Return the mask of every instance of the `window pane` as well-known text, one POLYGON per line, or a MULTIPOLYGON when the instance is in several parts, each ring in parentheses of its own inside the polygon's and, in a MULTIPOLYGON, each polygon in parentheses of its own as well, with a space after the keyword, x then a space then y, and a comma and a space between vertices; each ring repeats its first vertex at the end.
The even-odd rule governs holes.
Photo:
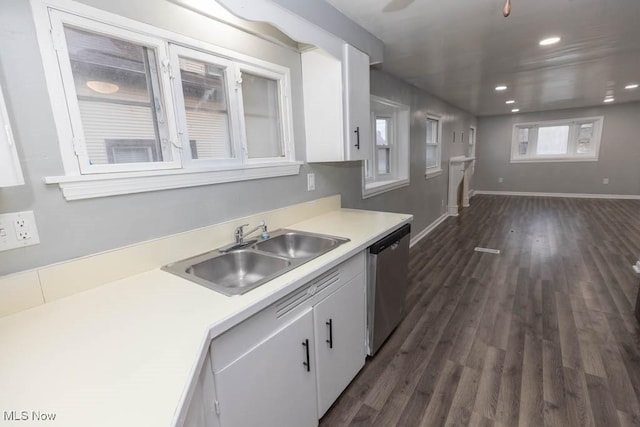
POLYGON ((437 144, 438 142, 438 121, 436 120, 431 119, 427 119, 427 136, 426 140, 427 144, 437 144))
POLYGON ((519 128, 518 131, 518 138, 519 144, 518 148, 520 157, 521 156, 526 156, 528 152, 529 134, 530 129, 528 128, 519 128))
POLYGON ((376 118, 376 146, 389 146, 389 119, 381 118, 376 118))
POLYGON ((551 126, 549 127, 540 127, 538 130, 537 154, 542 155, 553 155, 566 154, 567 152, 569 131, 570 127, 568 126, 551 126))
POLYGON ((377 148, 378 170, 378 174, 390 174, 390 148, 377 148))
POLYGON ((437 146, 429 145, 426 148, 426 157, 427 159, 426 164, 427 168, 430 168, 440 166, 438 165, 437 154, 437 146))
POLYGON ((283 156, 282 145, 280 109, 278 81, 246 73, 242 73, 242 92, 244 108, 245 128, 249 158, 258 158, 279 157, 283 156))
POLYGON ((192 158, 197 159, 216 159, 233 157, 229 128, 228 103, 226 96, 226 84, 223 68, 205 62, 179 57, 181 81, 186 113, 187 130, 192 150, 192 158))
POLYGON ((157 71, 155 50, 147 47, 102 35, 65 27, 65 32, 75 88, 77 94, 87 153, 91 164, 146 162, 171 160, 170 146, 160 142, 169 140, 166 128, 158 125, 165 122, 162 112, 163 101, 157 71), (123 144, 118 147, 118 140, 123 144))
POLYGON ((579 126, 577 145, 577 153, 582 154, 589 153, 593 151, 592 143, 593 131, 593 123, 584 123, 579 126))

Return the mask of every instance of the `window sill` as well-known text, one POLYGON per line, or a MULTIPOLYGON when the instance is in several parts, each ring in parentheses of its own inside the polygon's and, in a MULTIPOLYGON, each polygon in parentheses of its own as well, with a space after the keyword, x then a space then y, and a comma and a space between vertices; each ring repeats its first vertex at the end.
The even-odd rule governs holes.
POLYGON ((425 173, 425 179, 428 179, 436 177, 441 175, 443 171, 440 167, 439 169, 429 170, 428 169, 425 173))
POLYGON ((86 175, 78 176, 57 176, 44 178, 45 184, 58 184, 61 189, 66 200, 77 200, 172 189, 239 181, 294 175, 298 175, 302 161, 253 165, 246 165, 242 168, 210 171, 177 169, 171 170, 86 175))
POLYGON ((365 184, 365 188, 363 190, 363 199, 365 199, 379 195, 383 193, 407 186, 409 185, 410 181, 408 178, 403 178, 399 179, 389 180, 373 182, 365 184))
POLYGON ((571 158, 564 157, 564 158, 561 157, 557 158, 537 158, 515 159, 511 158, 510 163, 547 163, 570 162, 597 162, 599 158, 595 157, 583 157, 585 158, 577 157, 569 157, 571 158))

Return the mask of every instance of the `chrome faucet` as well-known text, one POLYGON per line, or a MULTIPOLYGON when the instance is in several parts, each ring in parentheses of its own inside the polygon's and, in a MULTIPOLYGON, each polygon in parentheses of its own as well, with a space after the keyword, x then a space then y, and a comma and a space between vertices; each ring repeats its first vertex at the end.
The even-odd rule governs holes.
POLYGON ((251 230, 246 232, 244 231, 244 227, 248 227, 250 224, 243 224, 236 228, 234 233, 236 245, 240 245, 244 243, 244 239, 253 233, 259 230, 262 230, 262 238, 267 240, 268 236, 268 231, 267 226, 265 221, 263 220, 260 224, 251 230))

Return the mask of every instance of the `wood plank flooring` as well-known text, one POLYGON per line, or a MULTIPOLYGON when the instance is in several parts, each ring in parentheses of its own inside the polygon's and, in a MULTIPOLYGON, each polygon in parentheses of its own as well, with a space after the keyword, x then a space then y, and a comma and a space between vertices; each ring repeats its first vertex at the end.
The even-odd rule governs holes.
POLYGON ((530 426, 640 426, 640 329, 633 313, 640 280, 630 267, 640 256, 640 201, 489 196, 476 196, 458 218, 450 218, 411 250, 407 316, 377 355, 365 364, 364 368, 320 422, 321 426, 530 426), (501 255, 473 252, 475 246, 501 249, 501 255))

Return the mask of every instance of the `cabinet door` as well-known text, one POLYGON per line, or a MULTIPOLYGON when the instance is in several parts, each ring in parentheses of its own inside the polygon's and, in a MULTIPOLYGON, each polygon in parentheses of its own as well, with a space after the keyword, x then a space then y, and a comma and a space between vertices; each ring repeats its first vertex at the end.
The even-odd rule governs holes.
POLYGON ((0 187, 4 187, 20 185, 24 184, 22 172, 18 157, 5 103, 1 87, 0 89, 0 187))
POLYGON ((369 59, 368 55, 345 43, 344 48, 344 77, 346 122, 345 131, 345 155, 348 160, 363 160, 368 158, 371 147, 370 108, 370 88, 369 59))
POLYGON ((365 292, 364 275, 360 274, 348 283, 320 302, 314 308, 314 331, 316 338, 316 349, 318 388, 318 415, 322 416, 352 380, 365 363, 365 292))
POLYGON ((207 355, 198 378, 195 390, 190 402, 183 426, 184 427, 219 427, 217 416, 215 412, 215 392, 213 376, 210 359, 210 354, 207 355))
POLYGON ((249 427, 253 426, 268 427, 297 426, 295 427, 317 426, 316 389, 316 370, 314 356, 312 308, 308 308, 305 312, 227 367, 214 374, 220 413, 220 426, 225 427, 249 427))

